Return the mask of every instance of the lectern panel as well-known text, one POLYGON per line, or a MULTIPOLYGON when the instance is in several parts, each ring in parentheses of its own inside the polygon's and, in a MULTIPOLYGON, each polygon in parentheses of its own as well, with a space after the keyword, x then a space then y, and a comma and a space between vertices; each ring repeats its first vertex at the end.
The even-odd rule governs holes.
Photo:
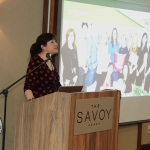
POLYGON ((17 117, 15 131, 15 137, 14 150, 117 150, 118 134, 119 120, 120 98, 120 91, 109 91, 81 93, 66 93, 58 92, 51 94, 45 96, 31 101, 25 102, 18 106, 17 117), (110 130, 100 131, 89 133, 78 135, 74 135, 75 108, 76 102, 79 98, 85 101, 84 105, 86 105, 86 100, 89 99, 105 98, 108 103, 107 97, 112 97, 113 99, 112 127, 110 130))
POLYGON ((69 141, 69 150, 117 150, 118 134, 119 119, 120 101, 120 93, 119 91, 109 90, 108 91, 96 92, 80 93, 76 94, 72 94, 71 105, 72 110, 70 116, 70 124, 69 141), (113 115, 112 128, 111 130, 102 131, 98 132, 80 135, 74 135, 74 131, 75 109, 75 104, 77 99, 85 99, 85 106, 86 104, 86 99, 95 98, 101 98, 104 97, 114 97, 114 102, 113 107, 114 107, 113 111, 113 115))

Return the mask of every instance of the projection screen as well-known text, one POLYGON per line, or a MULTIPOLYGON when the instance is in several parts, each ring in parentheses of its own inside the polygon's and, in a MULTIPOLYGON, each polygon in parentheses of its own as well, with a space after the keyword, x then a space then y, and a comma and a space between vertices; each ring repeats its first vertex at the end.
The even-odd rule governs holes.
POLYGON ((116 89, 121 91, 121 97, 120 118, 119 123, 126 123, 139 122, 150 119, 150 93, 149 89, 150 85, 150 16, 150 6, 125 2, 114 1, 88 0, 64 0, 62 2, 60 28, 60 42, 59 65, 59 71, 61 83, 64 86, 84 85, 83 91, 87 92, 100 91, 104 89, 116 89))

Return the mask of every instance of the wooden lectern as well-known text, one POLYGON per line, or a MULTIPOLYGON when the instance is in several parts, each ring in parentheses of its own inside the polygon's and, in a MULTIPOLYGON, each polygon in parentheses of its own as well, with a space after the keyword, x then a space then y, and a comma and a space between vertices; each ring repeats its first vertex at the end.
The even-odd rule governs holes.
MULTIPOLYGON (((28 102, 24 102, 23 104, 19 105, 17 112, 17 117, 15 129, 15 133, 14 150, 117 150, 118 142, 119 113, 120 111, 120 91, 114 90, 108 90, 99 92, 75 93, 66 93, 58 92, 51 94, 45 96, 28 102), (74 135, 74 130, 75 108, 75 103, 77 99, 101 98, 102 97, 114 97, 114 104, 112 124, 112 129, 108 130, 90 133, 79 135, 74 135)), ((85 103, 86 105, 86 100, 85 103)))

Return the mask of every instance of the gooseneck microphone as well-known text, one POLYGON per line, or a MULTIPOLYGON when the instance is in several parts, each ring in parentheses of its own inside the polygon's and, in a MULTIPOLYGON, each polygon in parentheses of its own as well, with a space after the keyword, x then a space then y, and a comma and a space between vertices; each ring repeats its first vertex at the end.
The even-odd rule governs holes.
POLYGON ((52 60, 51 56, 53 56, 49 53, 47 53, 46 56, 49 60, 52 60))

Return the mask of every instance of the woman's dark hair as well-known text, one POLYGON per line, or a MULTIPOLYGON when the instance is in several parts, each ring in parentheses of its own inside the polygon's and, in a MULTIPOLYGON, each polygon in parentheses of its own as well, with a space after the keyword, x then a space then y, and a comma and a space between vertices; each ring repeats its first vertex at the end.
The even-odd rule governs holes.
POLYGON ((30 49, 30 53, 31 57, 32 57, 38 54, 42 51, 41 45, 42 45, 46 46, 48 41, 53 40, 53 39, 56 40, 56 38, 54 34, 48 33, 44 33, 40 35, 37 37, 36 43, 35 41, 34 45, 33 43, 30 49))
POLYGON ((117 40, 118 36, 118 33, 117 28, 113 28, 111 38, 112 47, 114 47, 114 41, 113 36, 113 32, 116 31, 116 35, 117 33, 116 37, 117 35, 116 40, 115 42, 117 42, 118 38, 117 40))
POLYGON ((141 41, 141 48, 143 45, 142 39, 143 41, 143 39, 145 35, 147 40, 144 46, 147 46, 148 37, 147 33, 143 33, 141 41))
POLYGON ((84 25, 87 26, 88 29, 88 23, 84 22, 81 24, 82 29, 84 25))

